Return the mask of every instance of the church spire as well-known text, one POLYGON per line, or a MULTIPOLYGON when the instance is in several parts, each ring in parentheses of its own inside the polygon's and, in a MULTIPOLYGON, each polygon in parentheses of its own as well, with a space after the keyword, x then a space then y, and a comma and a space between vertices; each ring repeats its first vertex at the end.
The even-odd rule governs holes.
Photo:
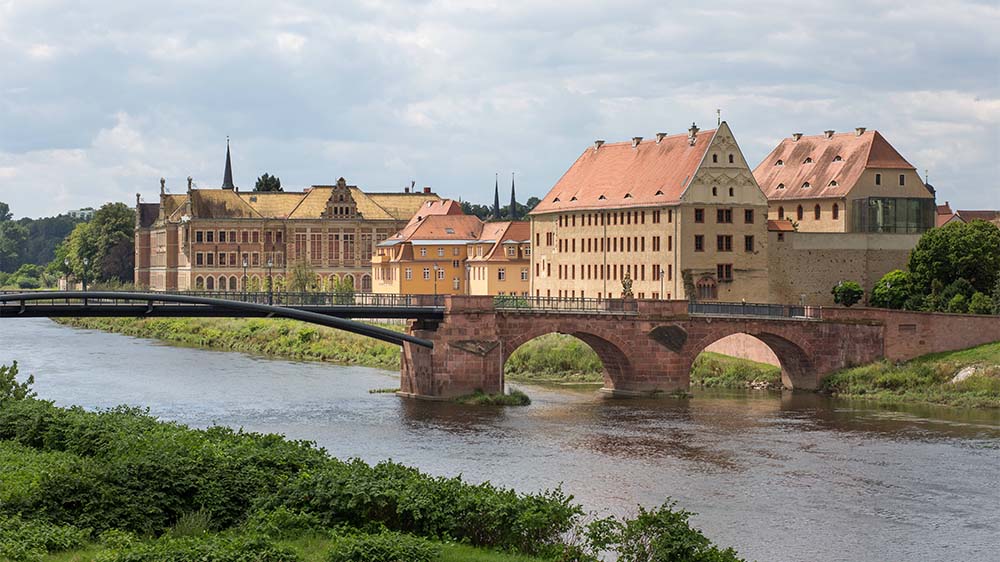
POLYGON ((495 192, 493 209, 492 216, 493 220, 499 220, 501 219, 499 199, 498 174, 495 177, 495 192))
POLYGON ((227 136, 227 148, 224 178, 222 189, 234 190, 234 188, 232 168, 229 142, 229 138, 227 136))
POLYGON ((509 214, 510 216, 510 220, 515 221, 517 220, 517 207, 515 193, 514 176, 514 172, 512 172, 511 194, 510 201, 510 209, 509 214))

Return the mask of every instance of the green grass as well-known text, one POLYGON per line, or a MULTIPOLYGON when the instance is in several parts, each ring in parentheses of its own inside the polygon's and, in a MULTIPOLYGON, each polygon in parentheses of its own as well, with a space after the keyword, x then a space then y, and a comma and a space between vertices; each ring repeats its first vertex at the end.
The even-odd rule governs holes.
POLYGON ((531 401, 529 397, 524 392, 517 389, 511 389, 510 393, 505 394, 501 393, 497 394, 487 394, 481 391, 477 391, 472 394, 460 397, 454 399, 454 401, 465 404, 482 405, 521 406, 525 406, 530 405, 531 401))
MULTIPOLYGON (((441 554, 438 562, 544 562, 544 559, 523 555, 510 554, 453 543, 441 543, 441 554)), ((291 540, 281 541, 282 545, 291 548, 307 562, 326 562, 327 556, 331 548, 332 541, 329 537, 321 535, 311 535, 291 540)), ((92 545, 83 549, 50 554, 42 558, 42 562, 92 562, 102 553, 106 551, 102 546, 92 545)))
POLYGON ((826 378, 823 382, 824 390, 843 397, 860 398, 890 402, 919 402, 970 408, 1000 408, 1000 341, 959 351, 925 355, 898 365, 883 361, 869 365, 842 370, 826 378), (950 382, 957 372, 972 365, 978 369, 976 374, 959 383, 950 382))
POLYGON ((598 383, 603 381, 603 366, 599 357, 587 344, 572 336, 554 333, 541 336, 523 344, 511 356, 505 365, 505 374, 507 379, 528 382, 545 382, 568 383, 591 382, 598 383))
MULTIPOLYGON (((96 329, 138 337, 155 339, 179 345, 246 353, 297 360, 320 361, 398 370, 400 363, 400 347, 349 332, 282 319, 171 318, 81 318, 57 320, 62 324, 83 328, 96 329)), ((384 325, 383 327, 402 331, 402 325, 384 325)))
POLYGON ((695 359, 691 372, 691 383, 705 387, 728 388, 781 388, 781 371, 780 367, 711 352, 703 352, 695 359))

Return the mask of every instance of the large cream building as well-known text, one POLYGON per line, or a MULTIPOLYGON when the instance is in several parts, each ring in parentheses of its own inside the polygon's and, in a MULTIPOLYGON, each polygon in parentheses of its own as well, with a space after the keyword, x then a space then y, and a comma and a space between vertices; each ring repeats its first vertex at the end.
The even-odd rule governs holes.
POLYGON ((892 234, 920 234, 935 225, 934 193, 926 187, 914 166, 901 156, 879 132, 858 127, 854 132, 839 133, 829 130, 820 135, 805 136, 797 133, 781 141, 776 147, 754 170, 754 176, 769 201, 768 218, 793 220, 798 232, 856 232, 892 234))
POLYGON ((533 243, 531 295, 540 297, 601 298, 620 297, 625 276, 633 280, 632 291, 636 298, 686 299, 685 282, 703 300, 741 300, 764 302, 769 298, 766 246, 768 205, 728 125, 722 121, 716 130, 700 131, 694 124, 686 134, 657 134, 654 139, 633 138, 631 142, 609 143, 598 141, 586 149, 531 213, 531 239, 533 243))

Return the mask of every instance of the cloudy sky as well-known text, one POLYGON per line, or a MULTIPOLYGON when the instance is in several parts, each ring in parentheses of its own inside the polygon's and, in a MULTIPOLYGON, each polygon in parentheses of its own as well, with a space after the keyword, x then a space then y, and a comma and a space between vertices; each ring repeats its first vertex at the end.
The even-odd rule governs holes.
POLYGON ((248 190, 262 172, 278 175, 287 189, 332 182, 341 176, 367 190, 397 190, 413 181, 448 197, 487 202, 497 172, 505 188, 516 171, 519 196, 543 195, 593 138, 615 140, 685 131, 692 121, 709 129, 720 107, 751 163, 759 162, 783 136, 865 126, 879 130, 920 170, 928 169, 939 198, 961 208, 1000 208, 1000 5, 995 1, 909 1, 684 2, 617 0, 613 2, 449 0, 419 2, 239 1, 188 2, 0 0, 0 196, 18 216, 42 216, 110 201, 155 200, 160 176, 178 193, 190 174, 199 187, 218 187, 222 181, 226 136, 231 136, 236 184, 248 190))

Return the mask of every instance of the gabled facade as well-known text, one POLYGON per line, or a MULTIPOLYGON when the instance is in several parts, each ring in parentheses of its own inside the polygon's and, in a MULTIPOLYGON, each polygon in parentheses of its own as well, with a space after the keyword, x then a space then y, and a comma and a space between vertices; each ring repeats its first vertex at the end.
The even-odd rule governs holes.
POLYGON ((186 194, 168 194, 161 178, 159 203, 137 203, 135 284, 158 291, 195 290, 220 291, 267 290, 269 283, 276 291, 285 288, 288 268, 296 262, 306 262, 317 274, 317 289, 326 289, 339 279, 349 280, 359 292, 369 292, 371 288, 370 264, 376 245, 398 231, 423 204, 440 200, 427 187, 422 193, 366 193, 341 178, 333 185, 317 185, 300 192, 240 192, 232 183, 232 170, 227 146, 227 165, 222 189, 194 189, 189 177, 186 194))
POLYGON ((754 169, 754 177, 769 200, 768 218, 777 220, 788 219, 793 221, 800 232, 838 232, 920 234, 935 225, 934 192, 926 186, 913 166, 897 152, 879 132, 858 128, 850 134, 827 131, 823 135, 804 136, 799 132, 784 140, 754 169))
POLYGON ((531 213, 532 267, 531 295, 539 297, 618 298, 622 293, 622 281, 627 275, 632 281, 632 293, 636 298, 685 299, 691 290, 702 300, 746 300, 764 303, 768 295, 766 244, 767 201, 756 182, 728 124, 721 122, 717 130, 702 131, 693 125, 685 135, 657 134, 654 139, 633 138, 631 142, 607 143, 600 141, 586 149, 531 213))

